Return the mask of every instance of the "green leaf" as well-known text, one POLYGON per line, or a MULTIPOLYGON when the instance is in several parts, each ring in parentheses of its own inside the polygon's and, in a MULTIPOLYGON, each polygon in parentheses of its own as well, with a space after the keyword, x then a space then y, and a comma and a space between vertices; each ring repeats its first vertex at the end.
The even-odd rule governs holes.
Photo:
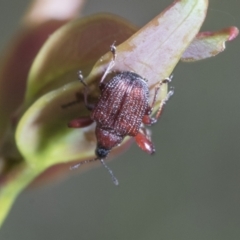
POLYGON ((32 166, 25 164, 24 164, 17 166, 13 171, 2 179, 1 178, 0 185, 0 226, 1 226, 17 196, 37 175, 43 171, 39 166, 36 168, 30 167, 32 166))
MULTIPOLYGON (((109 15, 105 15, 105 27, 101 28, 103 21, 99 21, 99 16, 88 18, 81 23, 77 21, 60 29, 52 35, 35 60, 29 76, 27 94, 15 135, 17 147, 25 160, 22 170, 16 168, 17 174, 14 178, 9 174, 11 180, 6 182, 0 190, 0 206, 7 207, 0 215, 0 221, 4 219, 7 212, 19 192, 36 176, 54 164, 76 160, 84 160, 94 155, 95 144, 94 125, 77 130, 67 128, 67 123, 73 118, 82 117, 89 114, 84 106, 83 101, 79 105, 64 109, 61 106, 75 99, 75 94, 82 91, 82 85, 75 80, 77 70, 82 70, 85 76, 90 72, 86 80, 91 90, 91 101, 98 97, 98 83, 112 57, 110 52, 106 53, 113 42, 117 40, 117 57, 113 71, 133 71, 147 78, 152 97, 156 85, 162 79, 169 76, 185 50, 197 34, 205 16, 208 2, 204 0, 183 0, 176 1, 162 13, 133 35, 136 30, 124 21, 109 15), (91 20, 95 23, 95 27, 86 23, 91 20), (92 63, 99 59, 91 71, 92 63)), ((164 86, 161 91, 158 102, 166 96, 168 86, 164 86)))
POLYGON ((36 58, 30 71, 25 101, 27 106, 40 96, 56 88, 72 81, 76 81, 77 78, 76 71, 81 70, 85 76, 88 75, 95 62, 104 54, 109 50, 109 46, 116 40, 120 43, 127 39, 136 31, 136 27, 134 27, 128 22, 119 17, 109 14, 99 14, 74 21, 67 24, 54 33, 45 44, 36 58))
POLYGON ((93 151, 95 142, 94 127, 92 126, 82 130, 76 130, 67 128, 67 123, 73 118, 90 115, 82 102, 78 105, 64 110, 61 106, 74 100, 76 93, 82 91, 82 86, 77 80, 77 71, 80 69, 84 71, 89 71, 98 58, 103 54, 104 49, 108 49, 112 42, 112 38, 120 42, 127 38, 135 31, 131 25, 119 18, 109 14, 104 15, 98 15, 72 22, 55 32, 40 52, 35 61, 31 70, 29 81, 27 101, 31 102, 36 96, 47 92, 30 107, 20 121, 17 132, 17 144, 24 158, 32 162, 36 162, 47 167, 60 162, 70 161, 78 159, 85 159, 93 155, 93 151), (58 89, 54 91, 58 85, 64 85, 58 89), (22 145, 32 142, 28 147, 22 145), (65 85, 66 82, 73 82, 65 85))
POLYGON ((19 31, 5 49, 6 49, 0 60, 0 139, 8 123, 13 116, 13 114, 23 101, 25 92, 27 76, 31 65, 40 48, 48 37, 58 28, 70 20, 76 18, 79 14, 85 0, 62 0, 60 4, 53 1, 32 0, 30 7, 24 16, 19 31))
MULTIPOLYGON (((94 155, 95 144, 94 129, 94 125, 79 130, 66 128, 67 122, 74 118, 88 115, 83 103, 67 109, 61 109, 62 105, 73 100, 77 92, 81 92, 82 85, 73 78, 66 81, 73 81, 55 90, 49 91, 54 84, 58 85, 58 82, 63 83, 66 79, 66 73, 74 76, 77 70, 85 67, 89 64, 81 62, 87 62, 95 51, 88 47, 89 42, 83 41, 87 45, 86 48, 91 54, 82 54, 83 46, 79 51, 76 46, 82 46, 79 43, 83 37, 77 37, 76 30, 80 25, 80 32, 85 34, 83 25, 77 22, 65 27, 54 34, 44 48, 50 50, 50 52, 55 52, 56 56, 48 53, 49 51, 43 49, 34 64, 32 70, 32 74, 30 78, 28 91, 28 99, 34 98, 39 91, 44 88, 46 93, 31 106, 22 117, 18 126, 16 134, 16 139, 18 147, 25 159, 31 163, 49 166, 61 162, 65 162, 80 159, 85 159, 94 155), (63 49, 63 42, 66 46, 67 51, 63 49), (64 58, 60 58, 60 54, 64 54, 64 58), (60 44, 54 39, 60 39, 60 44), (70 46, 75 48, 70 51, 70 46), (74 50, 77 54, 73 55, 74 50)), ((124 42, 117 46, 117 59, 112 71, 134 71, 148 79, 149 86, 153 91, 153 86, 158 84, 159 80, 168 77, 179 60, 182 54, 198 32, 201 25, 205 17, 207 5, 207 1, 201 0, 196 1, 177 1, 169 8, 162 13, 124 42)), ((93 100, 98 94, 97 89, 100 78, 103 74, 111 60, 111 53, 109 52, 100 58, 89 75, 86 79, 87 84, 93 84, 92 94, 93 100)), ((118 41, 117 35, 122 22, 117 19, 118 31, 110 37, 104 33, 101 39, 99 36, 99 31, 94 31, 93 39, 99 39, 94 44, 104 45, 107 49, 114 40, 118 41)), ((167 87, 162 87, 159 101, 165 97, 167 92, 167 87)), ((113 16, 107 18, 109 22, 111 30, 113 25, 113 16)), ((124 22, 122 29, 127 28, 129 33, 133 29, 128 27, 124 22)), ((99 15, 97 22, 93 17, 93 23, 99 22, 99 15)), ((86 19, 82 22, 86 23, 86 19)))
POLYGON ((225 43, 226 41, 230 41, 236 38, 239 32, 237 28, 235 27, 231 27, 215 32, 200 32, 188 47, 184 53, 183 54, 181 58, 182 61, 195 61, 200 60, 214 56, 225 50, 225 43))

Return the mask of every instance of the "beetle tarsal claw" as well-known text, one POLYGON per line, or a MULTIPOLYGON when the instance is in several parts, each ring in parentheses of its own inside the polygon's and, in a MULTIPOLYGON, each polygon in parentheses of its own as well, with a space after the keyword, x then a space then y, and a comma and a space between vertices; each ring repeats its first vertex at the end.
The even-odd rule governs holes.
POLYGON ((166 78, 161 81, 163 83, 171 83, 173 76, 173 74, 171 75, 170 76, 166 78))
POLYGON ((112 45, 110 46, 110 50, 114 55, 116 52, 116 45, 115 47, 116 41, 114 41, 112 45))
POLYGON ((107 170, 111 176, 113 182, 116 186, 120 184, 119 183, 118 179, 114 176, 113 172, 106 164, 103 159, 99 159, 102 164, 107 170))
POLYGON ((169 100, 172 95, 173 97, 174 91, 174 87, 171 86, 169 92, 168 92, 166 97, 164 101, 164 104, 169 100))

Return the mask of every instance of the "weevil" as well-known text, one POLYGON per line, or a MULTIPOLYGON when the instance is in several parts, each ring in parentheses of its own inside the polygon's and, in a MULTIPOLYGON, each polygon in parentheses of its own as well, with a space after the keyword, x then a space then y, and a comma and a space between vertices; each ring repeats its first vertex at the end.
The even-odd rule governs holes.
POLYGON ((162 113, 163 107, 173 93, 173 89, 169 91, 165 99, 161 101, 157 112, 155 116, 151 116, 152 112, 159 90, 163 84, 169 83, 171 81, 171 77, 160 81, 155 89, 154 97, 151 104, 149 104, 149 89, 146 80, 135 72, 125 71, 117 73, 108 81, 105 81, 107 75, 109 74, 115 63, 116 55, 116 48, 114 44, 110 48, 112 55, 112 59, 102 77, 100 81, 99 86, 101 93, 97 103, 95 104, 88 103, 88 86, 85 82, 81 71, 79 71, 78 77, 80 81, 84 86, 84 102, 87 109, 91 111, 90 118, 85 118, 75 119, 69 122, 68 126, 71 128, 79 128, 84 127, 94 122, 96 123, 95 135, 96 135, 97 144, 95 152, 96 158, 91 160, 87 160, 70 167, 74 169, 85 163, 100 160, 112 177, 114 184, 118 185, 118 181, 109 167, 105 164, 104 160, 112 149, 120 144, 126 136, 134 137, 137 144, 142 150, 152 155, 156 151, 151 140, 150 133, 145 127, 145 125, 150 126, 155 123, 156 123, 162 113))

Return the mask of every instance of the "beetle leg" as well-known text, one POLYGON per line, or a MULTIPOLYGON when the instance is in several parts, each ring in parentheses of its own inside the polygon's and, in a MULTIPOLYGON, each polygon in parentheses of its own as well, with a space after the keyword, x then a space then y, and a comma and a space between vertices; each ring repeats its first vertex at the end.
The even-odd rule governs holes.
POLYGON ((163 84, 170 83, 172 80, 173 75, 171 75, 171 76, 160 81, 158 85, 155 89, 155 92, 153 100, 151 107, 152 110, 155 104, 156 100, 156 99, 160 89, 163 84))
POLYGON ((156 123, 156 122, 155 118, 153 118, 148 115, 144 115, 143 120, 142 118, 142 122, 146 125, 150 126, 155 123, 156 123))
POLYGON ((141 149, 149 154, 153 154, 155 152, 155 148, 151 140, 150 131, 145 128, 141 128, 139 132, 135 137, 136 142, 137 144, 141 149))
POLYGON ((88 101, 88 97, 89 91, 88 85, 85 82, 81 71, 79 71, 78 74, 78 78, 80 82, 84 85, 84 93, 83 91, 84 97, 84 103, 87 109, 91 111, 94 109, 94 104, 90 104, 88 101))
POLYGON ((110 45, 110 50, 112 54, 112 59, 103 75, 100 81, 99 85, 101 88, 101 84, 102 85, 104 80, 108 74, 115 64, 116 56, 117 56, 116 52, 116 48, 115 44, 116 42, 115 40, 111 46, 110 45))
POLYGON ((152 102, 151 106, 149 106, 146 112, 146 114, 143 118, 143 123, 147 125, 151 125, 157 122, 162 113, 163 109, 163 107, 169 99, 173 94, 174 92, 173 88, 170 88, 170 91, 168 92, 166 97, 160 103, 159 108, 155 116, 156 117, 151 117, 150 115, 155 104, 158 92, 159 92, 161 85, 171 82, 172 78, 172 76, 170 76, 170 77, 163 80, 159 82, 158 86, 155 89, 154 97, 152 102))
MULTIPOLYGON (((88 87, 83 78, 82 72, 80 70, 78 73, 78 78, 80 82, 84 85, 84 93, 83 91, 84 97, 84 103, 87 109, 91 111, 93 110, 95 106, 94 104, 90 104, 88 101, 88 94, 89 90, 88 87)), ((67 103, 62 105, 62 106, 60 107, 65 108, 72 106, 81 102, 82 100, 81 94, 80 93, 76 93, 76 100, 67 103)))
POLYGON ((91 118, 87 117, 83 117, 79 118, 72 120, 68 123, 68 127, 71 128, 82 128, 88 126, 93 123, 93 120, 91 118))
POLYGON ((175 88, 171 87, 165 98, 165 99, 162 100, 159 106, 159 108, 154 118, 155 120, 156 123, 159 117, 160 117, 163 110, 163 108, 166 103, 174 93, 174 89, 175 88))

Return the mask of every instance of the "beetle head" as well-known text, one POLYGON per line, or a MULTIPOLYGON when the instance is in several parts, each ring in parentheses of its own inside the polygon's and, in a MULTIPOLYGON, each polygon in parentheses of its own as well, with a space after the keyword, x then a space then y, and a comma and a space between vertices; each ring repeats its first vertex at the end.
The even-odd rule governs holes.
POLYGON ((100 147, 98 146, 95 151, 96 155, 99 159, 103 159, 106 158, 110 150, 106 149, 102 147, 100 147))

